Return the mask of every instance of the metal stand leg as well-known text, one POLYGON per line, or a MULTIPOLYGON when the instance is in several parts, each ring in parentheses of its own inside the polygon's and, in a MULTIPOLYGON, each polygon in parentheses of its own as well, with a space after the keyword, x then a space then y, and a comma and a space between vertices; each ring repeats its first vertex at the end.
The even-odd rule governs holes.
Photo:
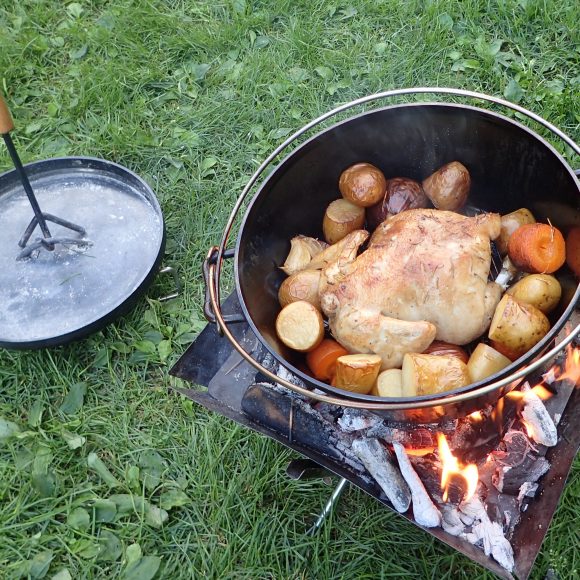
POLYGON ((307 535, 311 536, 315 534, 320 528, 338 500, 345 487, 348 482, 348 480, 342 477, 339 483, 331 495, 328 501, 323 510, 311 528, 307 531, 307 535))

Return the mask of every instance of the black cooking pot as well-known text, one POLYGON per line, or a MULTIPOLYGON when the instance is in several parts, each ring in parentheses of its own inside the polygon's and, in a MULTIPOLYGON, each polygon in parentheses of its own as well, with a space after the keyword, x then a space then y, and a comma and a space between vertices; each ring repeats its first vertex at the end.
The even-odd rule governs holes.
MULTIPOLYGON (((546 352, 572 313, 580 296, 580 286, 557 318, 553 319, 551 331, 534 348, 501 372, 485 380, 448 393, 410 398, 380 398, 348 392, 315 380, 300 370, 303 356, 285 347, 276 336, 275 319, 280 310, 277 295, 278 289, 285 276, 279 268, 288 254, 291 238, 298 234, 322 238, 322 218, 329 203, 340 196, 337 185, 340 174, 348 166, 361 161, 369 162, 380 168, 387 177, 406 176, 420 181, 444 164, 454 160, 460 161, 470 170, 472 185, 468 204, 480 210, 505 213, 524 207, 529 208, 539 221, 547 221, 563 229, 580 220, 580 188, 574 172, 559 153, 539 135, 514 120, 490 111, 465 105, 441 103, 414 103, 386 107, 350 118, 321 132, 296 149, 270 174, 252 200, 244 216, 235 248, 235 278, 237 293, 245 318, 258 338, 277 360, 309 386, 327 394, 313 397, 347 406, 374 409, 396 420, 433 421, 443 416, 464 415, 495 401, 517 384, 517 379, 557 352, 558 347, 546 352)), ((481 98, 521 111, 551 129, 580 154, 580 148, 566 136, 537 116, 509 103, 467 91, 418 89, 395 91, 369 97, 339 108, 306 126, 275 151, 252 179, 234 209, 220 247, 211 251, 205 268, 210 270, 209 289, 217 323, 239 351, 243 351, 229 330, 218 305, 220 269, 231 227, 244 197, 270 160, 303 132, 333 114, 360 103, 386 96, 416 92, 441 92, 481 98)), ((297 391, 302 389, 278 377, 277 381, 297 391)), ((264 369, 245 354, 256 368, 264 369)), ((579 325, 572 333, 572 337, 580 331, 579 325)))

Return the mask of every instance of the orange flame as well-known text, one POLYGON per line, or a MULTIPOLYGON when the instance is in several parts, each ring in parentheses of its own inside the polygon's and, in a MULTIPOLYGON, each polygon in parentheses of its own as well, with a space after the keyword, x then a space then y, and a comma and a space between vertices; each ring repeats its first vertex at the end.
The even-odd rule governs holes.
POLYGON ((432 447, 427 447, 425 448, 418 449, 410 448, 405 448, 405 451, 408 456, 422 457, 425 456, 434 452, 434 448, 432 447))
POLYGON ((439 455, 442 463, 441 486, 443 492, 443 501, 447 501, 449 488, 450 479, 453 474, 457 474, 463 477, 467 484, 467 489, 465 494, 464 501, 468 501, 475 493, 479 479, 478 467, 474 464, 461 465, 458 459, 452 453, 444 434, 438 433, 438 441, 439 455))
POLYGON ((483 416, 481 412, 480 411, 476 411, 472 413, 468 416, 475 422, 479 422, 483 421, 483 416))
POLYGON ((526 394, 530 391, 534 393, 542 400, 547 400, 554 394, 546 388, 540 383, 531 389, 527 391, 512 391, 506 395, 506 398, 519 402, 526 398, 526 394))
POLYGON ((555 375, 556 380, 562 381, 563 380, 569 380, 576 386, 580 386, 580 347, 573 347, 569 344, 567 347, 567 354, 563 371, 556 370, 555 375))

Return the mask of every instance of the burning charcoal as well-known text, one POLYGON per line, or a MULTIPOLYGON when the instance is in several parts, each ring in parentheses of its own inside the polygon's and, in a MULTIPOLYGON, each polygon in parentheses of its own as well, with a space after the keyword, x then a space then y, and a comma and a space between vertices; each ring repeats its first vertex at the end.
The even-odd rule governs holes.
POLYGON ((539 486, 538 483, 524 482, 520 488, 517 499, 518 503, 521 504, 525 497, 529 497, 533 498, 536 494, 539 486))
POLYGON ((467 502, 462 503, 459 507, 460 511, 469 514, 473 519, 474 523, 471 532, 464 535, 465 539, 475 545, 482 544, 486 555, 491 555, 502 567, 511 572, 514 566, 514 557, 513 550, 510 543, 505 537, 501 526, 496 522, 492 522, 489 518, 482 502, 478 497, 473 497, 467 502))
POLYGON ((504 467, 498 469, 497 478, 493 481, 496 488, 504 493, 513 495, 517 495, 521 486, 525 483, 534 483, 548 471, 550 467, 550 463, 543 457, 537 457, 531 453, 522 464, 514 468, 504 467))
POLYGON ((464 532, 466 526, 461 520, 459 516, 459 512, 456 507, 448 503, 443 503, 441 507, 442 520, 441 525, 446 532, 454 536, 458 536, 464 532))
POLYGON ((393 447, 398 460, 400 470, 411 491, 414 518, 417 523, 426 527, 435 527, 441 524, 441 515, 439 511, 433 503, 420 479, 414 469, 402 445, 394 442, 393 447))
POLYGON ((338 419, 338 423, 342 430, 349 433, 365 430, 373 427, 382 422, 381 418, 367 411, 349 408, 345 408, 343 415, 338 419))
POLYGON ((522 420, 525 421, 529 435, 536 442, 551 447, 556 445, 558 437, 555 425, 540 397, 532 390, 524 391, 523 406, 521 413, 522 420))
POLYGON ((411 493, 409 488, 398 469, 393 464, 385 447, 376 439, 368 439, 361 438, 353 440, 352 449, 387 496, 395 509, 401 513, 406 512, 410 506, 411 500, 411 493))

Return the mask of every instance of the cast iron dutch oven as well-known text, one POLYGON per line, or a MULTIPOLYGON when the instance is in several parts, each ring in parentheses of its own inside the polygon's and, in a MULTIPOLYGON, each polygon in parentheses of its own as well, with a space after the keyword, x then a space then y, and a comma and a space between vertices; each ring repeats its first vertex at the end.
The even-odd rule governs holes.
POLYGON ((535 132, 515 120, 488 110, 467 105, 436 102, 392 105, 354 116, 319 133, 299 146, 272 171, 252 199, 243 217, 234 252, 226 249, 233 223, 246 196, 265 169, 277 155, 298 137, 327 118, 357 105, 399 95, 419 93, 440 93, 485 100, 519 112, 546 127, 580 155, 580 147, 558 129, 531 112, 503 100, 462 90, 421 88, 395 90, 363 98, 333 110, 305 126, 275 150, 250 180, 233 210, 220 246, 210 250, 205 266, 211 311, 206 313, 247 360, 266 375, 287 387, 317 399, 344 406, 369 409, 395 420, 428 422, 467 414, 495 401, 517 385, 520 378, 548 361, 580 332, 580 325, 576 326, 565 340, 554 346, 554 340, 573 313, 580 296, 580 286, 575 286, 573 297, 557 319, 552 319, 551 332, 532 349, 501 372, 483 381, 447 393, 409 398, 380 398, 350 393, 315 380, 300 370, 298 355, 285 347, 276 336, 275 319, 280 310, 277 296, 278 288, 285 276, 280 269, 289 251, 289 239, 298 234, 322 238, 321 223, 327 205, 339 196, 337 185, 341 172, 353 163, 364 161, 377 165, 387 177, 406 176, 420 181, 446 163, 459 159, 469 170, 473 181, 468 204, 482 210, 504 214, 522 207, 529 208, 539 221, 550 219, 554 225, 566 228, 560 221, 580 220, 580 188, 575 173, 553 146, 535 132), (304 382, 303 388, 273 374, 248 355, 230 331, 220 307, 220 276, 223 259, 234 255, 236 290, 245 318, 258 338, 278 362, 304 382))

